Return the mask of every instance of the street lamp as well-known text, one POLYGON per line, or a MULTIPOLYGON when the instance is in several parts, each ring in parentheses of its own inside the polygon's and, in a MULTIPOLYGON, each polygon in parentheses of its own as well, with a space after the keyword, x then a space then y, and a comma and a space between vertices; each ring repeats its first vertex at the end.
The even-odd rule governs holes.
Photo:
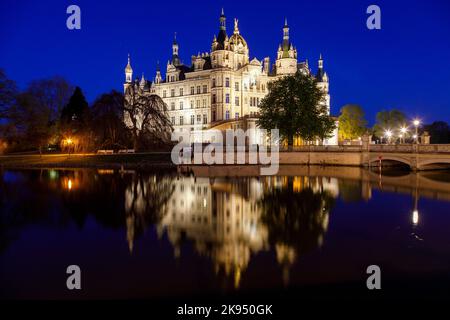
POLYGON ((416 145, 418 142, 418 128, 420 124, 420 121, 417 119, 416 118, 413 122, 413 123, 415 127, 415 135, 414 137, 416 145))
POLYGON ((70 158, 71 146, 71 145, 73 142, 71 138, 67 138, 66 141, 67 146, 68 144, 69 152, 69 156, 70 158))
POLYGON ((386 130, 385 133, 386 139, 387 137, 388 144, 390 144, 390 142, 392 135, 392 131, 390 130, 386 130))
POLYGON ((401 143, 404 143, 404 137, 406 137, 407 129, 406 127, 402 127, 400 130, 401 134, 400 136, 401 140, 401 143))

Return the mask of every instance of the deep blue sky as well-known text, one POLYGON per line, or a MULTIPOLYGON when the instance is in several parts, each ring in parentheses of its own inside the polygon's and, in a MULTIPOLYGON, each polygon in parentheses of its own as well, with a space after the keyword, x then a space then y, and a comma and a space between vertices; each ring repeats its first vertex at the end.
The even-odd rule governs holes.
POLYGON ((231 34, 234 16, 239 19, 240 31, 249 44, 251 58, 270 56, 272 63, 282 36, 281 29, 286 16, 291 30, 291 39, 298 49, 300 61, 308 58, 315 73, 319 53, 323 53, 325 66, 330 78, 332 113, 337 115, 341 106, 347 103, 359 103, 366 109, 368 120, 373 123, 377 110, 392 108, 402 109, 410 117, 420 116, 425 123, 440 119, 450 122, 450 2, 446 0, 410 1, 293 0, 273 1, 229 0, 215 1, 158 1, 142 0, 128 1, 70 0, 46 1, 0 0, 0 67, 23 88, 31 80, 60 74, 82 89, 90 102, 100 94, 113 89, 122 90, 127 53, 131 54, 133 68, 136 76, 144 72, 147 77, 153 78, 157 59, 161 61, 163 69, 171 53, 171 44, 176 30, 182 61, 190 64, 190 55, 209 50, 213 36, 217 32, 220 8, 224 7, 227 18, 227 30, 231 34), (80 5, 82 13, 82 30, 71 31, 66 28, 66 7, 71 4, 80 5), (371 4, 380 5, 382 13, 382 30, 371 31, 366 28, 366 8, 371 4))

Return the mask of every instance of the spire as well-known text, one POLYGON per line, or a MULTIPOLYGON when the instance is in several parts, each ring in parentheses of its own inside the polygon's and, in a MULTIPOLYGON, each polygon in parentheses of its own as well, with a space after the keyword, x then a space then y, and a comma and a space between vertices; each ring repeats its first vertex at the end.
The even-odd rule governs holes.
POLYGON ((289 40, 289 28, 287 24, 287 18, 285 18, 285 23, 283 29, 283 40, 289 40))
POLYGON ((131 65, 130 58, 130 54, 128 54, 128 62, 125 68, 125 76, 127 84, 132 82, 132 75, 133 71, 131 65))
POLYGON ((142 73, 142 76, 140 82, 140 87, 143 88, 145 86, 146 82, 144 77, 144 73, 142 73))
POLYGON ((159 60, 157 60, 157 64, 156 68, 157 72, 160 72, 160 65, 159 60))
POLYGON ((176 38, 176 31, 174 34, 174 38, 172 46, 172 64, 175 66, 177 66, 181 64, 178 53, 179 53, 179 47, 176 38))
POLYGON ((125 72, 132 73, 133 70, 132 69, 130 59, 130 54, 128 54, 128 62, 126 68, 125 67, 125 72))
POLYGON ((238 20, 236 17, 234 20, 234 34, 239 34, 238 21, 238 20))
POLYGON ((322 54, 320 54, 318 62, 318 69, 317 73, 316 78, 319 82, 323 82, 324 80, 324 73, 325 75, 323 68, 323 61, 322 54))
POLYGON ((220 30, 224 30, 225 32, 226 28, 226 18, 224 14, 224 9, 222 8, 220 19, 220 30))

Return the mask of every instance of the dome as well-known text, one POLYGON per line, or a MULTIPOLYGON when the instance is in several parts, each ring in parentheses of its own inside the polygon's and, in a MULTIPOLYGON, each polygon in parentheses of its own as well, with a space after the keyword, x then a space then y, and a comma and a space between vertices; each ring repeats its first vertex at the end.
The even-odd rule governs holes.
POLYGON ((130 57, 128 54, 128 62, 126 67, 125 70, 126 73, 131 73, 133 72, 130 62, 130 57))
POLYGON ((235 50, 236 49, 243 48, 247 48, 247 43, 245 39, 240 34, 238 26, 238 21, 236 18, 234 21, 234 32, 232 36, 230 38, 230 44, 234 45, 235 50))

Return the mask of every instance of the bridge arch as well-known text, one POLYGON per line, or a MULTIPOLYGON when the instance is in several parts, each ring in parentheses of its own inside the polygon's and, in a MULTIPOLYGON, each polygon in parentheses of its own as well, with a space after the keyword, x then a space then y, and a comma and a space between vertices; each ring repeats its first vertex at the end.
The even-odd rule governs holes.
POLYGON ((422 169, 425 167, 427 167, 431 169, 434 168, 450 168, 450 158, 435 158, 433 159, 420 159, 418 162, 418 168, 422 169))
POLYGON ((394 164, 396 163, 405 165, 411 168, 412 164, 410 160, 410 159, 402 157, 388 155, 382 154, 384 155, 371 156, 369 160, 369 165, 372 166, 378 166, 380 158, 381 156, 382 163, 386 161, 388 161, 388 163, 392 163, 394 164))

